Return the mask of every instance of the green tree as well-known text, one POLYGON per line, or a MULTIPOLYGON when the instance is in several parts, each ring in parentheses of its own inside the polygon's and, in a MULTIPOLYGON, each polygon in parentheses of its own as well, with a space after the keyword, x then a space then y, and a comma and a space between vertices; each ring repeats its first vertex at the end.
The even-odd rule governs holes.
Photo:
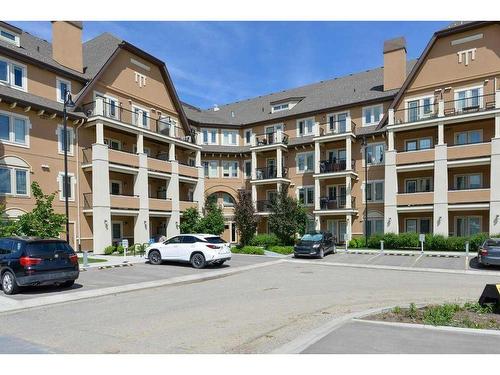
POLYGON ((53 202, 57 193, 53 193, 48 195, 44 194, 37 181, 31 184, 31 189, 36 201, 34 209, 31 212, 21 215, 15 223, 15 233, 19 235, 34 236, 44 238, 52 238, 59 237, 60 233, 64 232, 64 225, 66 221, 66 215, 54 213, 53 202))
POLYGON ((15 228, 15 223, 11 220, 8 219, 5 214, 5 205, 0 205, 0 237, 10 236, 14 234, 15 228))
POLYGON ((198 233, 197 230, 200 220, 200 216, 197 208, 191 207, 183 212, 181 221, 180 222, 180 232, 184 234, 185 233, 198 233))
POLYGON ((222 208, 218 206, 215 202, 207 200, 205 210, 205 215, 199 221, 197 229, 197 233, 206 233, 211 234, 218 235, 222 234, 225 228, 224 219, 222 208))
POLYGON ((252 201, 251 192, 244 190, 240 190, 238 200, 235 204, 234 209, 234 219, 240 238, 240 244, 244 246, 248 245, 250 241, 253 237, 257 228, 258 221, 258 217, 256 215, 254 206, 252 201))
POLYGON ((271 211, 268 219, 270 229, 280 240, 284 245, 293 244, 296 232, 301 233, 305 231, 307 223, 307 215, 304 208, 300 204, 297 199, 293 198, 288 195, 288 189, 284 187, 278 195, 277 198, 271 201, 271 211))

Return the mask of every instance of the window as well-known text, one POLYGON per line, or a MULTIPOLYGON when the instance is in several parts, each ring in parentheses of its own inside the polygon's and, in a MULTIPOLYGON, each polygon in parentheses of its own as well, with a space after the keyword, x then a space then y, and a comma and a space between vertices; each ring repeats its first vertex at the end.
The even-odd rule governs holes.
POLYGON ((474 88, 464 89, 455 91, 455 109, 459 112, 465 111, 469 110, 482 108, 483 104, 482 96, 483 96, 483 87, 476 87, 474 88))
POLYGON ((305 205, 308 206, 314 205, 314 187, 312 186, 307 186, 305 187, 301 187, 297 189, 298 195, 298 199, 300 203, 305 205))
POLYGON ((244 171, 245 177, 246 179, 250 179, 252 175, 252 164, 251 160, 247 160, 245 161, 244 162, 244 171))
POLYGON ((16 145, 23 145, 28 146, 29 137, 28 136, 28 131, 29 121, 28 117, 18 115, 5 112, 0 112, 0 141, 3 143, 8 143, 16 145))
POLYGON ((384 163, 384 157, 385 145, 384 143, 380 143, 378 144, 371 144, 367 145, 365 149, 367 154, 366 157, 369 165, 373 164, 375 165, 384 163))
POLYGON ((381 105, 374 105, 376 106, 364 107, 362 111, 363 115, 362 120, 362 125, 364 126, 375 125, 379 123, 382 118, 383 114, 383 106, 381 105))
POLYGON ((383 218, 379 219, 380 218, 368 218, 367 223, 368 221, 368 227, 367 225, 368 232, 368 236, 370 236, 374 234, 383 234, 384 232, 384 222, 383 218))
MULTIPOLYGON (((59 172, 58 178, 59 190, 59 197, 60 201, 65 200, 66 192, 65 176, 64 172, 59 172)), ((68 192, 68 200, 73 201, 74 201, 75 185, 75 181, 74 174, 72 173, 68 173, 67 178, 68 185, 69 189, 68 192)))
POLYGON ((298 120, 297 123, 297 136, 304 136, 313 135, 315 130, 315 122, 314 118, 310 118, 308 119, 298 120))
POLYGON ((410 140, 405 141, 405 151, 410 151, 423 150, 432 148, 432 138, 420 138, 422 139, 410 140))
POLYGON ((223 145, 227 145, 236 146, 237 144, 237 135, 238 135, 237 131, 222 130, 222 143, 223 145))
POLYGON ((481 143, 482 141, 482 130, 472 130, 468 131, 455 133, 455 145, 463 145, 468 144, 481 143))
POLYGON ((122 193, 122 182, 120 181, 116 181, 112 180, 111 182, 110 180, 110 194, 113 195, 121 195, 122 193))
POLYGON ((121 240, 123 235, 123 223, 121 222, 112 222, 112 239, 115 240, 121 240))
POLYGON ((217 178, 218 176, 218 162, 216 161, 204 161, 203 164, 204 169, 204 173, 205 177, 213 178, 217 178))
POLYGON ((28 170, 14 167, 8 167, 2 166, 0 169, 0 194, 6 194, 18 196, 28 196, 28 170))
POLYGON ((405 231, 408 233, 431 233, 431 220, 428 218, 410 218, 405 220, 405 231))
POLYGON ((413 122, 430 117, 434 111, 433 105, 434 101, 434 96, 428 96, 430 97, 425 97, 407 101, 407 122, 413 122))
POLYGON ((327 116, 328 122, 328 131, 332 133, 344 133, 346 132, 347 124, 347 119, 349 115, 348 111, 343 113, 339 113, 330 115, 327 116))
POLYGON ((136 126, 149 129, 149 111, 146 110, 140 107, 133 105, 132 108, 134 114, 133 119, 133 124, 136 126))
POLYGON ((20 39, 19 35, 9 30, 4 28, 0 28, 0 40, 7 41, 5 42, 11 43, 19 47, 20 45, 20 39))
MULTIPOLYGON (((152 155, 151 151, 152 150, 148 147, 143 146, 143 153, 150 157, 152 155)), ((137 145, 135 144, 133 144, 133 153, 138 153, 137 149, 137 145)), ((188 160, 188 165, 190 162, 191 158, 189 159, 188 160)), ((116 142, 118 141, 113 141, 116 142)))
POLYGON ((23 91, 27 91, 27 87, 26 66, 10 60, 0 57, 0 83, 23 91))
POLYGON ((314 152, 310 152, 306 153, 301 153, 297 154, 296 161, 297 169, 298 173, 302 173, 313 172, 314 170, 314 152))
POLYGON ((284 104, 280 104, 274 105, 272 107, 272 113, 281 111, 289 109, 290 105, 289 103, 282 103, 284 104))
POLYGON ((121 141, 113 139, 108 138, 104 138, 104 143, 111 149, 117 150, 121 150, 121 141))
POLYGON ((467 216, 463 217, 455 217, 455 235, 460 237, 465 236, 471 236, 475 234, 481 233, 482 229, 481 220, 482 222, 482 217, 478 216, 467 216))
POLYGON ((455 189, 457 190, 474 189, 482 188, 482 174, 480 173, 476 173, 474 174, 460 175, 456 175, 455 178, 455 189))
POLYGON ((226 193, 222 193, 223 202, 224 206, 229 207, 233 207, 235 202, 233 198, 230 194, 226 193))
POLYGON ((236 161, 223 161, 222 166, 223 164, 223 177, 226 178, 237 178, 238 176, 238 162, 236 161))
MULTIPOLYGON (((69 127, 67 128, 66 141, 66 149, 69 155, 73 155, 74 151, 73 142, 74 138, 74 132, 73 128, 69 127)), ((58 141, 58 150, 59 154, 63 154, 65 149, 64 144, 64 129, 63 125, 58 125, 57 131, 58 141)))
POLYGON ((208 144, 213 144, 213 145, 217 144, 217 130, 215 129, 202 129, 203 140, 203 144, 210 145, 208 144))
POLYGON ((71 82, 68 81, 60 78, 56 78, 57 101, 63 104, 67 94, 67 93, 71 93, 71 82))
POLYGON ((366 195, 367 193, 366 199, 371 202, 382 202, 384 199, 384 182, 382 181, 367 181, 369 182, 365 185, 366 187, 366 195))
POLYGON ((250 145, 251 143, 252 134, 252 130, 250 129, 248 129, 244 131, 244 141, 245 145, 250 145))
POLYGON ((424 177, 426 178, 409 179, 405 181, 405 189, 404 193, 428 192, 432 192, 432 178, 428 177, 424 177))

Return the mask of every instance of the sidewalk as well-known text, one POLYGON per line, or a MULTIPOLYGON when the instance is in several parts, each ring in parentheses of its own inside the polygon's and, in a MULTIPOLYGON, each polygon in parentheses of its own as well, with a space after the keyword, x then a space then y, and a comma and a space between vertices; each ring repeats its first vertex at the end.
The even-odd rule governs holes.
MULTIPOLYGON (((81 269, 88 269, 104 267, 113 267, 131 264, 145 263, 147 259, 143 255, 142 257, 138 255, 134 256, 131 255, 126 257, 122 256, 108 255, 94 255, 91 253, 89 253, 87 258, 107 260, 104 262, 97 262, 93 263, 89 262, 87 267, 83 267, 83 264, 79 265, 81 269)), ((78 258, 83 258, 83 253, 78 253, 78 258)))

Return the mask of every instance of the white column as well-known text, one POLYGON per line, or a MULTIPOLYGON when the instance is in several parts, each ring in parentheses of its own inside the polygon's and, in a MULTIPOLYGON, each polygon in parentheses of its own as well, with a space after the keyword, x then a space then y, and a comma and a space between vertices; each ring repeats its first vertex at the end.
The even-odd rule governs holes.
POLYGON ((205 177, 204 176, 204 171, 203 167, 199 166, 198 169, 198 180, 195 187, 193 194, 193 198, 198 204, 198 210, 200 214, 202 213, 204 202, 204 195, 205 191, 204 182, 205 177))
MULTIPOLYGON (((352 207, 352 203, 351 198, 352 200, 351 183, 351 176, 347 176, 345 177, 346 195, 346 209, 351 209, 352 207)), ((365 181, 365 185, 366 187, 366 183, 365 181)))
POLYGON ((319 210, 321 209, 320 204, 321 191, 320 188, 320 180, 317 178, 315 178, 314 181, 315 185, 313 186, 315 187, 314 192, 314 204, 315 210, 319 210))
POLYGON ((447 144, 437 144, 435 148, 434 175, 434 207, 433 230, 433 234, 439 234, 447 237, 449 232, 448 219, 448 178, 447 155, 447 144))
POLYGON ((170 237, 179 234, 180 215, 179 192, 179 185, 178 162, 174 160, 171 162, 172 166, 172 171, 170 180, 168 184, 166 194, 168 199, 171 199, 172 203, 172 211, 171 216, 167 224, 167 237, 170 237))
POLYGON ((394 146, 394 132, 393 130, 389 130, 388 133, 388 151, 394 151, 395 147, 394 146))
POLYGON ((97 143, 92 145, 92 182, 93 236, 93 250, 95 254, 104 254, 104 248, 112 244, 111 220, 110 205, 109 172, 108 145, 97 143))
POLYGON ((444 102, 443 100, 439 100, 438 103, 438 117, 444 117, 444 102))
POLYGON ((202 167, 201 152, 201 150, 197 150, 196 152, 196 156, 195 165, 198 167, 202 167))
POLYGON ((496 113, 498 114, 495 114, 495 138, 500 138, 500 113, 496 113))
POLYGON ((95 104, 94 115, 97 116, 104 116, 104 102, 102 97, 96 97, 95 104))
POLYGON ((444 124, 443 122, 439 122, 438 125, 438 145, 443 145, 445 144, 444 135, 444 124))
POLYGON ((255 209, 257 209, 257 188, 255 184, 252 184, 252 201, 255 209))
POLYGON ((320 160, 321 156, 320 149, 320 144, 317 140, 315 143, 314 166, 314 172, 315 174, 319 174, 320 172, 320 160))
POLYGON ((314 217, 315 223, 315 229, 316 231, 320 231, 321 229, 321 217, 319 215, 315 215, 314 217))
POLYGON ((137 134, 137 140, 136 145, 137 153, 140 154, 144 153, 144 137, 142 133, 138 133, 140 134, 137 134))
POLYGON ((283 166, 283 160, 282 151, 281 147, 278 147, 276 151, 277 163, 277 178, 282 178, 283 166))
POLYGON ((139 196, 139 212, 134 225, 134 243, 147 243, 149 240, 149 212, 148 179, 147 159, 147 155, 143 153, 138 153, 139 161, 139 167, 137 175, 135 175, 134 184, 134 195, 139 196))
POLYGON ((352 140, 350 136, 346 138, 346 170, 352 170, 352 140))
POLYGON ((392 108, 388 110, 388 125, 393 125, 394 123, 394 109, 392 108))
POLYGON ((352 239, 352 216, 349 214, 347 214, 346 217, 346 236, 345 241, 348 242, 352 239))
POLYGON ((256 177, 257 161, 256 152, 254 151, 252 151, 251 156, 251 170, 252 175, 251 177, 253 181, 254 179, 255 181, 256 177))
POLYGON ((96 125, 96 143, 99 144, 104 144, 104 127, 103 123, 97 122, 96 125))
POLYGON ((500 138, 495 137, 491 141, 491 145, 490 188, 490 216, 489 233, 492 235, 496 235, 500 233, 500 138))
POLYGON ((174 161, 176 160, 175 145, 174 143, 170 143, 169 146, 169 161, 174 161))
MULTIPOLYGON (((399 233, 399 228, 397 206, 397 181, 396 158, 396 150, 386 151, 385 156, 385 175, 384 198, 384 218, 385 222, 384 227, 384 233, 399 233)), ((366 223, 364 223, 365 228, 366 223)), ((365 185, 366 187, 366 180, 365 185)))

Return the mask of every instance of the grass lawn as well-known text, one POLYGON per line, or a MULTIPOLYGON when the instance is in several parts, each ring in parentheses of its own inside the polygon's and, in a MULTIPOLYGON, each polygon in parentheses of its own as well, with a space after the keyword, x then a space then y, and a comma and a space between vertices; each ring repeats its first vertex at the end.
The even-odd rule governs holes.
MULTIPOLYGON (((89 257, 88 259, 88 263, 96 263, 107 262, 107 260, 105 259, 93 258, 89 257)), ((78 260, 79 264, 83 264, 83 258, 79 257, 78 260)))

